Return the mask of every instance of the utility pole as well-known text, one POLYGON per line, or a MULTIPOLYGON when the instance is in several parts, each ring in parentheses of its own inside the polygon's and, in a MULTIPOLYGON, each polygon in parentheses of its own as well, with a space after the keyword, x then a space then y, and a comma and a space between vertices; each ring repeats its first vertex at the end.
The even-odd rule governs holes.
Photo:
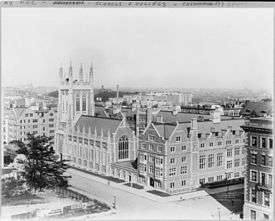
POLYGON ((218 220, 220 221, 221 220, 220 217, 221 219, 220 214, 221 216, 220 211, 220 207, 218 207, 218 220))

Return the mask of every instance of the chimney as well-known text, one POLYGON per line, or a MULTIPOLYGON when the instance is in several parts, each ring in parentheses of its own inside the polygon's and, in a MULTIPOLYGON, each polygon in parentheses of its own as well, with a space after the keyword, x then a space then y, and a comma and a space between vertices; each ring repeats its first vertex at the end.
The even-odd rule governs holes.
POLYGON ((197 118, 192 118, 191 121, 191 129, 193 130, 197 130, 198 129, 197 118))
POLYGON ((214 122, 212 123, 217 123, 221 122, 221 112, 217 110, 215 110, 210 113, 210 119, 214 122))

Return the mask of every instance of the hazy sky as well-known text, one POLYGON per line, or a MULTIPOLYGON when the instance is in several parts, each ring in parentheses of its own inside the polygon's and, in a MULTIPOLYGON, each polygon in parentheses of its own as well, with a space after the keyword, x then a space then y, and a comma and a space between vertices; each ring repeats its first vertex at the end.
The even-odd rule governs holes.
POLYGON ((94 64, 96 86, 104 85, 108 87, 119 84, 123 87, 135 86, 154 87, 211 88, 272 88, 273 68, 273 9, 160 9, 147 9, 89 8, 76 9, 68 8, 64 9, 18 8, 8 9, 2 8, 2 76, 4 85, 15 85, 31 83, 41 86, 58 86, 58 69, 61 63, 67 72, 70 59, 74 67, 74 73, 78 73, 80 63, 85 64, 83 68, 87 70, 92 60, 94 64))

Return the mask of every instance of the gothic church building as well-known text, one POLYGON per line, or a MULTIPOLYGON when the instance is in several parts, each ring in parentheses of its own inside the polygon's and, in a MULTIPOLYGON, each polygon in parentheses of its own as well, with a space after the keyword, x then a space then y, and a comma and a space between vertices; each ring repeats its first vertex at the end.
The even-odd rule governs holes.
POLYGON ((134 133, 130 128, 125 119, 114 119, 102 116, 95 116, 96 109, 94 99, 94 88, 93 67, 91 66, 88 73, 84 73, 82 64, 76 76, 73 72, 72 64, 70 66, 68 72, 64 72, 63 68, 60 68, 59 73, 60 86, 59 89, 58 110, 57 125, 55 140, 55 145, 56 152, 69 161, 71 166, 94 172, 100 174, 117 177, 130 182, 137 182, 137 170, 133 168, 132 163, 136 159, 137 145, 137 140, 134 133))

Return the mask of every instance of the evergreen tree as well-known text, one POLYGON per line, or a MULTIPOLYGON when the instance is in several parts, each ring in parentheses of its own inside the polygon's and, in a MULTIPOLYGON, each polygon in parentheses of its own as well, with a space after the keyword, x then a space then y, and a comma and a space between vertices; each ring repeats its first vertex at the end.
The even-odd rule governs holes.
POLYGON ((26 159, 24 167, 22 174, 26 181, 26 183, 31 189, 35 190, 51 189, 57 187, 68 187, 68 180, 69 176, 64 175, 64 173, 68 167, 66 160, 60 159, 55 153, 53 146, 52 138, 44 136, 36 136, 33 134, 27 134, 27 140, 26 144, 21 141, 12 141, 11 143, 15 144, 19 147, 16 154, 21 154, 25 155, 26 159))

